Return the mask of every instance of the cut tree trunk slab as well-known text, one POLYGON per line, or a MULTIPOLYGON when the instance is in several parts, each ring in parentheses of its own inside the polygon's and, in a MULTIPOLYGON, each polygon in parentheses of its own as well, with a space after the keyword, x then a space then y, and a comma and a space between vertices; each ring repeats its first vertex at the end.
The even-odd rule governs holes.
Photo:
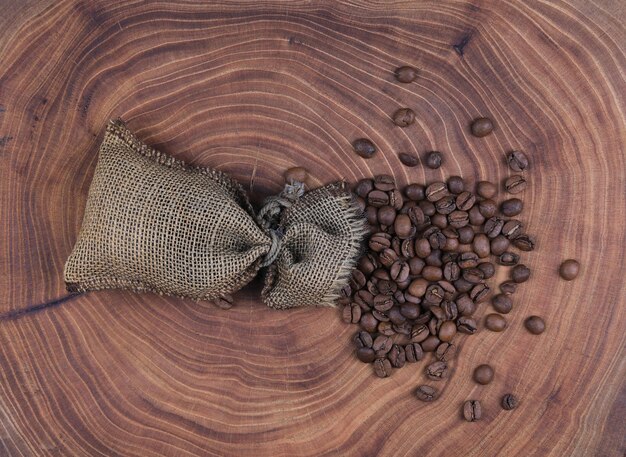
MULTIPOLYGON (((626 270, 626 204, 625 3, 602 0, 575 0, 548 2, 321 2, 195 2, 3 1, 0 24, 0 454, 12 456, 441 456, 623 456, 626 451, 626 287, 623 277, 626 270), (401 184, 430 182, 461 174, 470 184, 485 178, 501 182, 512 174, 504 160, 506 152, 520 148, 530 157, 523 223, 538 239, 538 249, 522 257, 534 273, 515 295, 507 331, 459 339, 460 355, 438 401, 426 404, 414 398, 415 387, 424 382, 424 363, 406 367, 383 380, 355 358, 351 339, 358 327, 343 324, 339 310, 326 308, 274 311, 261 304, 259 279, 235 295, 236 306, 225 312, 210 304, 117 290, 68 296, 62 279, 63 266, 76 240, 106 121, 120 116, 145 142, 186 161, 231 173, 250 192, 255 203, 281 190, 283 172, 294 165, 308 168, 312 185, 389 173, 401 184), (398 152, 423 153, 439 149, 445 161, 439 170, 401 165, 398 152), (565 258, 577 258, 582 266, 579 278, 569 283, 558 278, 558 264, 565 258), (488 386, 477 386, 470 377, 474 366, 488 362, 496 368, 495 380, 488 386), (488 115, 497 129, 485 138, 474 138, 468 129, 472 118, 488 115), (353 153, 350 142, 359 137, 371 138, 380 151, 368 161, 353 153), (481 400, 484 419, 473 424, 462 421, 461 408, 467 399, 481 400), (419 78, 411 84, 397 84, 392 71, 405 63, 420 68, 419 78), (406 129, 394 126, 390 117, 400 106, 414 109, 417 121, 406 129), (535 337, 523 328, 524 319, 532 313, 545 317, 547 332, 535 337), (518 395, 521 405, 514 411, 502 411, 499 399, 508 392, 518 395)), ((491 312, 486 302, 479 307, 478 317, 491 312)))

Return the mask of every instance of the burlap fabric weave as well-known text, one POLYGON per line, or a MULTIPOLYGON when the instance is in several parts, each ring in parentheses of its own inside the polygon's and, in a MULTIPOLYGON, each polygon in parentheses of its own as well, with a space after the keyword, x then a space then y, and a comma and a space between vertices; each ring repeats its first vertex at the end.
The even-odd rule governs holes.
POLYGON ((98 161, 88 196, 82 227, 76 244, 65 266, 65 280, 70 291, 79 291, 118 288, 209 300, 234 292, 250 281, 263 266, 266 272, 262 298, 267 305, 276 308, 317 305, 332 305, 338 296, 340 288, 348 281, 360 253, 367 228, 366 222, 352 195, 341 181, 302 194, 302 188, 290 187, 280 195, 270 198, 257 215, 242 187, 227 175, 214 169, 191 166, 142 143, 120 120, 109 123, 99 153, 98 161))

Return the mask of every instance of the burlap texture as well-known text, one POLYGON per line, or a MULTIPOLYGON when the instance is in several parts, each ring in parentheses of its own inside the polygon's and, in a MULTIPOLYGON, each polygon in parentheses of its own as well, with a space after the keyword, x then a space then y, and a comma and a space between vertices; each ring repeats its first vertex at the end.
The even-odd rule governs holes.
POLYGON ((224 173, 208 168, 190 166, 141 143, 120 120, 109 123, 101 146, 94 176, 89 192, 83 221, 77 242, 65 266, 65 279, 69 291, 81 291, 118 288, 209 300, 234 292, 250 281, 264 264, 270 261, 261 297, 267 305, 276 308, 316 305, 333 305, 341 287, 347 282, 360 254, 367 224, 352 195, 343 183, 334 183, 314 190, 294 199, 274 198, 291 206, 278 213, 279 206, 272 207, 274 220, 258 218, 242 187, 224 173))

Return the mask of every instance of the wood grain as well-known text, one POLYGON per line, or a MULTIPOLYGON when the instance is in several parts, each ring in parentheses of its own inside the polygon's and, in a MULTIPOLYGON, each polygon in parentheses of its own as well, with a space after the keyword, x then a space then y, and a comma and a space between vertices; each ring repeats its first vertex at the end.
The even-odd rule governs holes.
POLYGON ((22 1, 2 0, 0 24, 0 454, 14 456, 190 456, 194 455, 273 456, 623 456, 626 451, 626 336, 625 236, 626 201, 625 4, 608 0, 531 1, 333 2, 311 1, 188 2, 22 1), (260 305, 258 281, 237 295, 237 306, 226 313, 204 303, 114 291, 66 297, 61 270, 77 236, 103 125, 113 117, 122 116, 139 136, 167 153, 234 174, 258 200, 281 189, 281 172, 295 164, 310 169, 315 185, 341 177, 352 180, 378 173, 393 173, 400 183, 432 181, 456 173, 472 181, 484 178, 501 180, 509 174, 503 160, 504 152, 519 147, 531 157, 524 222, 538 237, 539 249, 524 258, 534 275, 516 296, 510 329, 501 334, 485 333, 462 342, 461 356, 439 402, 424 405, 413 398, 414 387, 423 381, 421 366, 403 369, 384 381, 373 377, 371 369, 355 360, 349 340, 356 328, 343 324, 336 310, 312 309, 277 312, 260 305), (436 148, 445 154, 445 165, 438 171, 402 167, 397 152, 421 153, 436 148), (478 140, 467 132, 470 119, 487 114, 498 123, 494 135, 478 140), (365 161, 349 151, 351 140, 368 136, 381 148, 377 158, 365 161), (486 418, 470 425, 460 419, 460 404, 470 398, 482 399, 486 418), (558 262, 570 256, 581 260, 581 276, 571 284, 557 279, 558 262), (407 62, 421 68, 421 77, 410 86, 393 83, 392 69, 407 62), (495 382, 479 387, 469 380, 473 367, 488 360, 497 368, 495 382), (392 126, 389 115, 402 105, 414 108, 419 122, 405 130, 392 126), (538 338, 525 332, 521 323, 528 314, 544 315, 549 329, 538 338), (513 391, 523 400, 517 411, 505 412, 498 407, 500 395, 513 391))

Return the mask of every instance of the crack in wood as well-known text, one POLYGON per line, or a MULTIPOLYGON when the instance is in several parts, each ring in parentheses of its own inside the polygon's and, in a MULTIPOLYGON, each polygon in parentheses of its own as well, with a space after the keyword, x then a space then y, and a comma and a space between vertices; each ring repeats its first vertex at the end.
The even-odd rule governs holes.
POLYGON ((39 304, 18 309, 9 311, 4 313, 0 314, 0 322, 3 321, 11 320, 46 309, 54 307, 71 300, 76 297, 82 295, 82 292, 76 293, 71 293, 62 297, 39 304))

